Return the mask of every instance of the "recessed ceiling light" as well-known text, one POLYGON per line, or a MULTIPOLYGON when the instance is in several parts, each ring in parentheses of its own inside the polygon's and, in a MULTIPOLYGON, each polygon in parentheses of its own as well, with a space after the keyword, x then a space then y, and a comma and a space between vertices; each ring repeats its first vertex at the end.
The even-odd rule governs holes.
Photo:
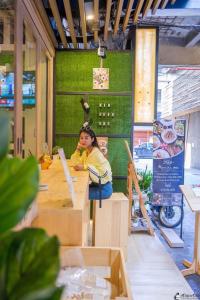
POLYGON ((94 19, 94 15, 86 15, 86 20, 89 20, 87 21, 92 20, 94 19))

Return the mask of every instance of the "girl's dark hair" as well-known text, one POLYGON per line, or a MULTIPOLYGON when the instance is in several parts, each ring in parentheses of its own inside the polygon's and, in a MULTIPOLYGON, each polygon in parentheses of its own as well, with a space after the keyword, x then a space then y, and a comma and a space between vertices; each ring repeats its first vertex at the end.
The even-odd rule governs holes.
POLYGON ((99 148, 98 142, 95 134, 93 130, 89 127, 85 127, 81 128, 81 129, 79 133, 79 137, 83 131, 85 133, 87 134, 92 138, 95 140, 92 142, 92 146, 95 147, 99 148))

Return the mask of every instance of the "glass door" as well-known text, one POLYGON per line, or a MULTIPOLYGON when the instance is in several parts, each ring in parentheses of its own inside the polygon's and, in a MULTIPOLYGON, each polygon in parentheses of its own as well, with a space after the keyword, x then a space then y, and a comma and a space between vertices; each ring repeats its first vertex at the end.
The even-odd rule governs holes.
POLYGON ((26 157, 29 155, 36 155, 36 41, 29 25, 25 20, 23 28, 24 32, 23 39, 23 62, 22 95, 22 107, 23 111, 22 118, 22 131, 23 147, 23 151, 22 156, 26 157))
POLYGON ((0 112, 5 112, 9 115, 10 119, 10 153, 13 154, 14 152, 14 127, 15 123, 14 112, 15 105, 14 88, 14 35, 13 27, 15 15, 15 0, 12 1, 0 1, 0 112))

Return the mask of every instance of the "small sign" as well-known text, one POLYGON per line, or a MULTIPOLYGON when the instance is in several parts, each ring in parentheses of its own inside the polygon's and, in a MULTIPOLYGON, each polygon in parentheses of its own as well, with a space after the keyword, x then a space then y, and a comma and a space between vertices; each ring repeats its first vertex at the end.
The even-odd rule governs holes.
POLYGON ((192 187, 192 189, 196 197, 200 197, 200 185, 198 184, 193 184, 192 187))
POLYGON ((68 185, 69 190, 71 197, 73 205, 74 207, 75 203, 76 197, 73 184, 72 177, 70 175, 69 168, 68 168, 66 159, 64 151, 61 147, 59 150, 58 148, 58 151, 61 161, 63 167, 66 180, 66 181, 68 185))
POLYGON ((108 157, 108 137, 97 137, 98 144, 101 151, 106 158, 108 157))

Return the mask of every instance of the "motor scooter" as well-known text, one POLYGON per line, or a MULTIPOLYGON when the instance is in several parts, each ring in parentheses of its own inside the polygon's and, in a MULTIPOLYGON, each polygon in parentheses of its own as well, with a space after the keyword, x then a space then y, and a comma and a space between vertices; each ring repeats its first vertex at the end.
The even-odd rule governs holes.
POLYGON ((149 206, 150 204, 150 208, 153 214, 159 221, 163 226, 168 228, 172 228, 176 227, 181 224, 182 220, 184 216, 184 212, 182 207, 180 206, 175 205, 169 206, 163 206, 153 205, 150 201, 149 206))

